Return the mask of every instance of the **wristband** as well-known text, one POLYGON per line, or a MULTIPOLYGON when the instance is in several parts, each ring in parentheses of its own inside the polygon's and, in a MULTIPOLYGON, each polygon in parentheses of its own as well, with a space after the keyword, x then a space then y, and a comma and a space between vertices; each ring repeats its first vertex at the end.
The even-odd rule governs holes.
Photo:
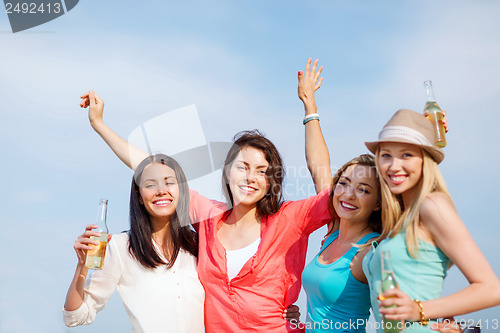
POLYGON ((319 115, 316 113, 312 113, 314 114, 309 114, 304 117, 303 120, 303 125, 304 125, 308 122, 312 120, 318 120, 319 122, 319 115))
POLYGON ((429 321, 429 319, 426 319, 424 311, 422 302, 417 299, 414 300, 414 301, 417 305, 419 309, 420 317, 420 322, 424 325, 428 325, 429 321))

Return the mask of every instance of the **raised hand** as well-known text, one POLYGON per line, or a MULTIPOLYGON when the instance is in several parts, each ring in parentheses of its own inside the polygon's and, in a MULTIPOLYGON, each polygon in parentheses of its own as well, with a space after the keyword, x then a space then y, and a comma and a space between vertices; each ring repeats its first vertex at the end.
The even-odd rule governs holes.
POLYGON ((314 95, 316 91, 320 88, 323 80, 321 74, 323 67, 317 68, 318 60, 315 60, 311 67, 312 58, 309 58, 304 72, 298 71, 298 97, 303 103, 306 117, 304 117, 303 122, 305 126, 305 153, 308 167, 314 182, 317 193, 318 193, 330 187, 332 178, 330 164, 330 157, 326 143, 322 134, 317 114, 317 108, 314 95))
MULTIPOLYGON (((446 115, 446 111, 444 110, 442 110, 442 114, 443 116, 442 120, 443 126, 445 130, 446 133, 448 133, 449 129, 448 127, 446 115)), ((429 113, 428 109, 427 111, 426 109, 424 115, 427 117, 429 113)))
POLYGON ((89 92, 82 95, 80 106, 83 108, 89 107, 89 111, 88 114, 91 126, 101 137, 112 150, 120 160, 133 170, 134 170, 141 161, 148 156, 148 154, 129 143, 114 132, 104 124, 103 119, 104 102, 102 100, 94 91, 90 90, 89 92))
POLYGON ((323 68, 322 66, 317 69, 318 61, 320 60, 316 59, 311 67, 312 58, 309 58, 307 62, 306 67, 304 72, 300 71, 298 73, 298 96, 300 100, 304 103, 306 114, 316 112, 316 106, 314 96, 315 91, 321 87, 322 82, 324 78, 320 76, 323 68))
POLYGON ((89 92, 84 94, 80 97, 82 100, 80 104, 81 108, 86 108, 90 106, 89 111, 89 118, 90 124, 94 127, 95 125, 99 125, 103 123, 103 116, 104 102, 94 91, 90 90, 89 92))

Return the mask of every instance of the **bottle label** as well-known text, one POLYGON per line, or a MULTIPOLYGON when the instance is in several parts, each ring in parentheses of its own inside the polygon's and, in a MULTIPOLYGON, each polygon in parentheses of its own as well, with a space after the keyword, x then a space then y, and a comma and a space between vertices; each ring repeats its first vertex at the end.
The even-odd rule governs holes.
POLYGON ((93 248, 87 252, 86 263, 86 268, 96 268, 100 269, 102 266, 104 261, 107 243, 108 233, 101 233, 100 237, 91 236, 91 239, 99 240, 99 245, 92 245, 93 248))

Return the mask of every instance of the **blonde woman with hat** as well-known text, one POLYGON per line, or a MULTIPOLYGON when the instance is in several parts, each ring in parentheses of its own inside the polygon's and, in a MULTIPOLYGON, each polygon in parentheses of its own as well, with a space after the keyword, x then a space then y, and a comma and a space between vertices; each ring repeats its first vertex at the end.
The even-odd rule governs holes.
POLYGON ((500 283, 492 269, 467 230, 457 213, 437 165, 445 158, 442 150, 433 146, 434 134, 431 124, 423 115, 410 110, 403 109, 396 112, 380 132, 378 141, 365 143, 369 150, 376 155, 376 163, 381 185, 382 201, 382 237, 388 237, 378 244, 373 243, 372 248, 363 261, 363 269, 369 281, 373 311, 378 322, 382 323, 382 315, 387 320, 405 321, 406 331, 430 331, 432 326, 429 321, 438 318, 465 314, 486 308, 500 305, 500 283), (469 281, 470 285, 454 294, 441 297, 443 281, 451 263, 455 264, 469 281), (399 288, 387 291, 378 297, 381 277, 381 251, 390 251, 394 272, 399 288))

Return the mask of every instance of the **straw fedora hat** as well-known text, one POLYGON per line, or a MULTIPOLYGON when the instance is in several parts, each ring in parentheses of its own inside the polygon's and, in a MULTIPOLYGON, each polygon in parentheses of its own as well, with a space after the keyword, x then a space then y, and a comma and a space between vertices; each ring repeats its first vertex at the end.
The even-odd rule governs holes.
POLYGON ((444 158, 444 152, 439 148, 434 146, 435 138, 434 130, 430 121, 423 115, 414 111, 406 109, 399 109, 386 124, 379 134, 378 141, 370 142, 365 142, 366 147, 375 155, 379 145, 381 142, 394 142, 414 144, 420 147, 430 154, 438 165, 444 158))

